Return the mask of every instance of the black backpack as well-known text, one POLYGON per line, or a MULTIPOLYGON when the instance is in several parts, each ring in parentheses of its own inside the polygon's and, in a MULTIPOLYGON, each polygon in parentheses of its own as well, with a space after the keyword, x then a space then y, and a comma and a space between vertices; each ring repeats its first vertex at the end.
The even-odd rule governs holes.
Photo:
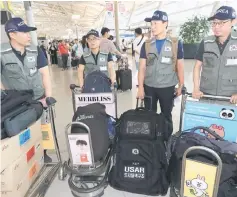
MULTIPOLYGON (((85 124, 90 128, 91 134, 92 145, 94 156, 94 161, 96 162, 102 160, 106 155, 111 144, 111 141, 109 137, 109 114, 108 116, 105 109, 105 105, 98 103, 94 103, 82 107, 78 107, 73 117, 73 122, 78 121, 79 121, 85 124)), ((71 133, 86 133, 85 129, 80 127, 81 126, 73 125, 71 131, 71 133)))
POLYGON ((113 166, 109 175, 109 182, 110 186, 116 189, 134 193, 149 195, 166 195, 169 185, 167 181, 167 170, 168 166, 167 161, 163 133, 166 132, 166 127, 163 115, 150 111, 146 110, 143 108, 137 108, 134 110, 130 110, 121 115, 116 128, 116 139, 113 152, 114 159, 113 166))
MULTIPOLYGON (((201 128, 206 132, 211 132, 210 129, 203 127, 197 127, 188 132, 180 133, 172 136, 173 139, 170 142, 171 156, 169 164, 168 176, 171 183, 171 193, 176 193, 180 191, 181 185, 182 159, 185 151, 189 148, 195 146, 201 146, 209 148, 213 150, 218 154, 221 159, 223 164, 222 169, 222 173, 220 178, 220 182, 217 197, 237 197, 237 156, 237 144, 227 141, 220 139, 221 137, 216 138, 219 140, 213 139, 207 138, 207 137, 193 132, 201 128)), ((207 163, 213 165, 217 165, 216 159, 210 154, 197 149, 195 152, 189 153, 188 158, 197 161, 207 163)), ((215 132, 213 136, 217 135, 215 132)))
POLYGON ((102 93, 111 92, 111 81, 103 72, 99 71, 94 71, 90 73, 86 76, 84 83, 84 86, 82 92, 85 93, 102 93))

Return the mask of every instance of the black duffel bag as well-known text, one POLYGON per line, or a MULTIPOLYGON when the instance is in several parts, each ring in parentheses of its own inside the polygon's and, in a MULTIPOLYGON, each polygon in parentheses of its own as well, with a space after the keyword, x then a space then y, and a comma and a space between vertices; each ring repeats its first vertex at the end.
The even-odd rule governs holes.
POLYGON ((113 166, 109 175, 109 182, 110 186, 116 189, 129 192, 147 195, 166 195, 169 186, 167 178, 167 169, 168 167, 166 155, 165 139, 164 134, 167 130, 166 122, 164 116, 155 112, 147 110, 143 108, 137 108, 123 113, 118 121, 116 129, 116 141, 114 145, 113 157, 114 159, 113 166))
POLYGON ((14 136, 18 134, 22 131, 27 128, 35 122, 40 118, 43 112, 43 107, 41 103, 37 101, 33 100, 33 91, 29 90, 2 90, 1 93, 1 139, 14 136))
MULTIPOLYGON (((89 127, 91 134, 92 145, 94 156, 94 161, 96 162, 100 161, 104 159, 108 152, 108 150, 111 144, 111 142, 109 138, 108 127, 109 115, 107 115, 105 105, 98 103, 94 103, 82 107, 78 107, 77 110, 74 115, 72 121, 75 122, 81 122, 85 124, 89 127)), ((80 125, 72 125, 71 132, 72 133, 87 133, 87 132, 84 127, 78 126, 80 125)))
MULTIPOLYGON (((182 163, 182 159, 185 151, 189 148, 195 146, 202 146, 210 149, 214 151, 218 154, 221 159, 223 164, 218 193, 217 197, 237 197, 237 144, 224 140, 214 132, 208 128, 202 127, 196 127, 189 132, 185 132, 181 134, 177 134, 172 136, 173 139, 170 141, 171 157, 169 163, 168 177, 171 184, 171 197, 175 197, 180 195, 181 181, 182 163), (207 131, 217 139, 211 139, 197 133, 193 132, 199 129, 203 129, 206 133, 207 131)), ((188 158, 193 160, 202 162, 214 165, 218 165, 215 157, 210 154, 201 150, 196 150, 189 153, 188 158)))

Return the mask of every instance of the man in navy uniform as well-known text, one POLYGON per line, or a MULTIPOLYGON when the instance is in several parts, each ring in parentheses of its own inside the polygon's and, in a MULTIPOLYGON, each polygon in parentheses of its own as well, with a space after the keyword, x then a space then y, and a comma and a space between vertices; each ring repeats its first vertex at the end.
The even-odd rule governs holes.
MULTIPOLYGON (((138 89, 137 98, 143 99, 145 95, 151 98, 152 110, 156 112, 157 110, 157 102, 159 101, 162 113, 163 113, 170 124, 170 133, 172 133, 173 129, 172 117, 171 113, 173 108, 173 103, 175 91, 175 87, 178 83, 178 87, 176 90, 176 94, 177 96, 181 95, 181 91, 184 84, 184 75, 183 52, 183 47, 181 42, 177 40, 176 50, 174 47, 173 38, 167 37, 168 17, 166 12, 156 10, 151 18, 146 18, 145 21, 147 22, 151 22, 151 30, 154 38, 144 43, 141 49, 140 56, 138 79, 138 89), (177 54, 172 54, 175 50, 177 54), (174 58, 175 55, 178 58, 174 58)), ((145 107, 149 109, 150 104, 149 99, 145 99, 145 107)))
POLYGON ((202 41, 196 56, 196 62, 193 73, 194 88, 193 93, 193 97, 198 99, 205 94, 220 96, 224 96, 231 97, 230 102, 236 104, 237 102, 237 32, 231 30, 233 26, 236 22, 236 14, 235 10, 231 7, 227 6, 221 6, 216 12, 213 17, 208 18, 211 22, 212 29, 214 34, 213 36, 209 36, 202 41))

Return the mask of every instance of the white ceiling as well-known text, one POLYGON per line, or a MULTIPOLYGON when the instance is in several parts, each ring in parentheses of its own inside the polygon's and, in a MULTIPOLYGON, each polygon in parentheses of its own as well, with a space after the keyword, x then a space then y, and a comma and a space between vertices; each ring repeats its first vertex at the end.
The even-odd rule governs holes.
MULTIPOLYGON (((76 35, 76 25, 77 23, 79 38, 91 29, 99 29, 104 25, 106 13, 106 1, 32 1, 32 9, 36 26, 38 29, 37 34, 40 36, 44 35, 56 37, 60 37, 68 34, 68 32, 72 32, 72 37, 76 35), (80 20, 72 20, 72 15, 80 15, 80 20)), ((178 30, 178 27, 189 18, 195 15, 199 15, 210 16, 212 11, 222 5, 228 5, 233 6, 237 11, 237 0, 225 1, 216 1, 212 0, 204 1, 188 0, 170 1, 166 0, 162 1, 144 1, 139 0, 135 1, 121 1, 125 6, 127 18, 122 19, 122 16, 119 22, 127 25, 127 28, 131 27, 132 28, 140 26, 145 26, 144 18, 152 15, 152 14, 156 9, 160 9, 168 13, 170 21, 169 26, 178 30), (126 20, 128 21, 121 21, 126 20)), ((26 19, 26 16, 23 1, 11 2, 14 16, 18 16, 26 19)))
MULTIPOLYGON (((78 27, 78 33, 81 34, 85 33, 93 28, 99 28, 103 25, 106 9, 106 5, 105 1, 66 1, 68 2, 62 1, 33 1, 32 4, 32 9, 34 17, 36 27, 38 28, 37 35, 45 35, 59 36, 66 35, 70 29, 75 33, 76 31, 76 23, 78 27), (80 15, 80 20, 72 20, 72 15, 80 15)), ((13 12, 14 16, 18 16, 26 19, 26 17, 23 0, 16 2, 12 2, 13 12)), ((126 11, 131 12, 134 2, 126 2, 126 11)))

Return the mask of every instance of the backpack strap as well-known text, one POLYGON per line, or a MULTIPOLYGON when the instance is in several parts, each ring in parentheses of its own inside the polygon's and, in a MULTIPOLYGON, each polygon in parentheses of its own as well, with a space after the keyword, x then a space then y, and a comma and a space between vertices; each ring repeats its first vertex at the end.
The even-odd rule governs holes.
POLYGON ((139 46, 140 45, 144 37, 144 35, 142 35, 142 37, 138 44, 136 45, 139 46))
POLYGON ((177 37, 170 37, 170 39, 172 43, 172 51, 173 57, 172 55, 173 63, 173 69, 176 73, 177 71, 177 59, 178 47, 178 43, 179 41, 177 37))

